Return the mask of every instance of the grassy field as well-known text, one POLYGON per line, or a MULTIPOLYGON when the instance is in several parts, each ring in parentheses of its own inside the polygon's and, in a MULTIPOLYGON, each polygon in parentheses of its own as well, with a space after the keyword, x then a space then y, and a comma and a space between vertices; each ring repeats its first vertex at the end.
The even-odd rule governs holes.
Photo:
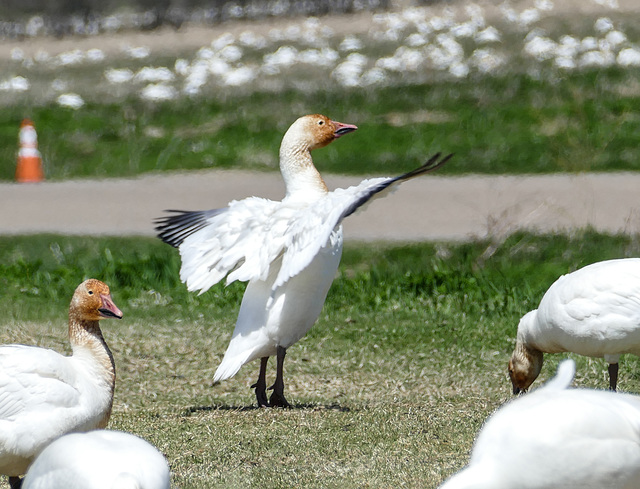
MULTIPOLYGON (((640 245, 634 237, 601 235, 586 231, 567 237, 518 234, 509 238, 490 258, 484 257, 488 243, 451 244, 441 243, 394 246, 379 244, 348 246, 319 322, 302 341, 290 348, 286 366, 286 389, 294 410, 261 410, 253 407, 255 402, 250 386, 257 374, 257 363, 245 366, 235 378, 213 387, 211 379, 230 338, 243 285, 219 286, 201 296, 187 293, 178 280, 179 259, 175 250, 154 239, 71 237, 60 236, 0 237, 0 308, 3 312, 0 343, 17 342, 40 345, 67 352, 66 313, 70 297, 77 284, 87 277, 101 278, 111 286, 114 300, 124 313, 123 321, 103 321, 103 330, 116 360, 118 376, 111 427, 139 434, 155 444, 169 459, 176 488, 242 487, 437 487, 441 480, 464 465, 477 430, 492 411, 511 397, 506 367, 519 317, 537 304, 546 288, 560 275, 597 260, 638 255, 640 245)), ((577 385, 601 388, 607 387, 605 361, 576 357, 578 364, 577 385)), ((640 364, 634 356, 622 358, 620 389, 640 393, 640 364)), ((562 354, 548 357, 537 385, 552 375, 562 354)))
MULTIPOLYGON (((69 352, 66 330, 67 308, 74 288, 88 276, 107 281, 125 319, 103 321, 103 331, 115 357, 118 377, 111 427, 144 436, 167 456, 176 488, 256 487, 357 488, 407 487, 433 488, 466 463, 473 439, 485 418, 512 396, 506 368, 520 316, 534 307, 556 277, 598 260, 640 255, 638 236, 606 236, 583 230, 568 236, 514 234, 493 250, 489 242, 349 245, 319 321, 302 341, 290 348, 285 368, 286 392, 295 409, 257 409, 251 386, 257 375, 257 363, 244 367, 234 378, 214 386, 211 381, 231 335, 244 285, 218 286, 201 296, 188 293, 178 279, 179 253, 155 239, 42 236, 0 237, 0 343, 19 342, 69 352)), ((528 39, 541 32, 559 43, 565 34, 607 49, 605 32, 594 32, 595 18, 574 18, 570 10, 523 27, 498 24, 502 38, 489 46, 467 37, 455 37, 470 69, 468 76, 454 78, 447 62, 438 70, 423 64, 420 70, 387 71, 387 84, 350 88, 332 76, 352 55, 339 48, 345 36, 321 40, 341 57, 323 71, 297 61, 274 77, 261 70, 252 85, 228 88, 213 76, 199 94, 161 103, 146 102, 140 95, 145 84, 132 76, 145 65, 169 67, 176 78, 169 86, 179 92, 187 86, 187 76, 177 75, 176 59, 156 53, 142 60, 108 58, 103 62, 59 65, 56 59, 2 60, 0 85, 0 181, 13 181, 18 127, 23 116, 35 120, 47 179, 130 177, 152 172, 220 168, 277 171, 277 149, 286 128, 301 114, 316 112, 359 126, 358 132, 323 150, 317 159, 321 172, 392 175, 411 168, 437 150, 457 155, 441 174, 517 174, 640 169, 639 67, 604 66, 560 70, 551 58, 538 60, 523 54, 528 39), (79 92, 87 103, 78 110, 64 108, 54 102, 62 90, 79 92), (506 63, 482 74, 474 56, 489 52, 506 63), (108 86, 106 74, 111 69, 132 69, 130 84, 108 86), (24 75, 33 88, 15 93, 1 87, 24 75)), ((400 50, 418 25, 402 28, 396 41, 361 37, 368 70, 400 50)), ((229 64, 233 69, 267 65, 267 57, 287 42, 301 51, 311 47, 302 39, 274 41, 254 51, 245 46, 243 57, 229 64)), ((608 385, 604 360, 577 358, 577 386, 602 388, 608 385)), ((624 356, 620 371, 619 390, 640 394, 640 360, 624 356)), ((627 37, 621 47, 635 47, 639 34, 635 17, 623 12, 610 16, 627 37)), ((424 59, 455 39, 440 28, 423 47, 414 47, 424 59)), ((537 385, 552 376, 562 355, 549 356, 537 385)), ((178 54, 193 68, 206 58, 194 53, 178 54)), ((590 48, 586 48, 573 56, 578 63, 590 48)))

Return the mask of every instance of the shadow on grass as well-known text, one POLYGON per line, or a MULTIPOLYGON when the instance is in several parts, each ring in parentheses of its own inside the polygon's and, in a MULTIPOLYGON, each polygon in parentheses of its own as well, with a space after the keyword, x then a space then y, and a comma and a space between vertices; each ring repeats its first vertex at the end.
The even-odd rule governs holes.
POLYGON ((284 410, 288 409, 295 410, 328 411, 351 412, 352 408, 335 404, 325 404, 297 403, 299 404, 294 404, 289 408, 271 408, 259 407, 255 405, 245 406, 225 405, 225 404, 209 406, 193 406, 186 408, 183 412, 183 416, 189 416, 197 413, 219 411, 235 411, 242 412, 266 409, 280 409, 284 410))

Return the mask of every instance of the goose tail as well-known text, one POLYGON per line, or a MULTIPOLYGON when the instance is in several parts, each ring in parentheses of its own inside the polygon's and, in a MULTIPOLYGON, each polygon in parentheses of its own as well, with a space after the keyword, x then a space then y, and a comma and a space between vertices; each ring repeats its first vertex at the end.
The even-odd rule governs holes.
POLYGON ((224 358, 214 374, 214 384, 221 382, 235 376, 242 366, 253 359, 253 349, 233 356, 225 354, 224 358))
POLYGON ((566 390, 571 384, 575 375, 576 368, 574 360, 570 359, 566 359, 559 364, 557 371, 556 376, 545 384, 542 389, 546 391, 553 390, 566 390))

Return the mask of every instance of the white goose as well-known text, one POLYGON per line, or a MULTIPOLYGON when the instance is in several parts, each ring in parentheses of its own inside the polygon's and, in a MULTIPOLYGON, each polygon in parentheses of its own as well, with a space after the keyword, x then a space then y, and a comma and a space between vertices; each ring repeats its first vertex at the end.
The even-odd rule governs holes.
POLYGON ((32 346, 18 345, 0 345, 0 474, 8 475, 11 487, 19 487, 20 481, 19 476, 25 473, 29 465, 40 451, 55 439, 64 434, 77 431, 86 431, 106 426, 111 413, 115 383, 115 367, 113 357, 102 335, 98 321, 103 318, 122 318, 122 313, 113 302, 107 285, 95 279, 89 279, 78 286, 72 298, 69 310, 69 339, 73 352, 72 356, 64 356, 52 350, 32 346))
POLYGON ((490 417, 477 437, 467 467, 444 483, 439 489, 634 489, 640 487, 640 397, 607 391, 580 389, 567 389, 573 378, 576 366, 572 360, 565 360, 560 364, 556 378, 531 394, 513 399, 490 417))
POLYGON ((302 117, 295 121, 285 134, 280 149, 280 169, 287 189, 283 201, 272 201, 256 197, 230 202, 226 208, 197 212, 171 211, 178 214, 157 220, 159 236, 162 240, 179 249, 182 260, 180 275, 190 291, 199 290, 201 294, 226 276, 227 284, 237 280, 248 282, 232 338, 223 359, 214 376, 214 383, 234 376, 241 366, 257 358, 261 359, 258 381, 253 385, 259 406, 289 406, 284 396, 283 364, 287 348, 302 338, 315 322, 321 310, 340 261, 343 240, 341 221, 382 191, 396 184, 440 167, 453 155, 441 159, 436 155, 420 168, 395 178, 377 178, 366 180, 359 185, 330 192, 312 161, 311 151, 325 146, 343 135, 356 130, 356 126, 333 121, 324 116, 315 114, 302 117), (268 357, 277 355, 276 377, 269 402, 266 395, 266 370, 268 357))
POLYGON ((67 434, 56 440, 44 449, 29 468, 22 485, 22 489, 170 489, 170 471, 164 456, 154 447, 146 441, 136 436, 119 431, 97 430, 92 432, 67 434))
POLYGON ((509 363, 509 372, 515 394, 526 391, 540 373, 543 361, 543 353, 571 352, 590 357, 603 357, 609 363, 610 389, 616 391, 618 372, 618 362, 621 354, 630 353, 640 355, 640 259, 628 258, 595 263, 559 278, 545 293, 537 309, 526 314, 519 322, 515 348, 509 363))

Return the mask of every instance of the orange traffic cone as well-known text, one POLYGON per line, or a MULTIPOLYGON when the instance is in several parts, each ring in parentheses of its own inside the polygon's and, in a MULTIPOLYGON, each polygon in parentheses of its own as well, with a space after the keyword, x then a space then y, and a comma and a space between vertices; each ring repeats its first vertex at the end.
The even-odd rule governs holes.
POLYGON ((15 177, 17 182, 41 182, 44 178, 41 155, 37 148, 37 135, 32 121, 28 119, 24 119, 21 124, 19 135, 19 150, 15 177))

